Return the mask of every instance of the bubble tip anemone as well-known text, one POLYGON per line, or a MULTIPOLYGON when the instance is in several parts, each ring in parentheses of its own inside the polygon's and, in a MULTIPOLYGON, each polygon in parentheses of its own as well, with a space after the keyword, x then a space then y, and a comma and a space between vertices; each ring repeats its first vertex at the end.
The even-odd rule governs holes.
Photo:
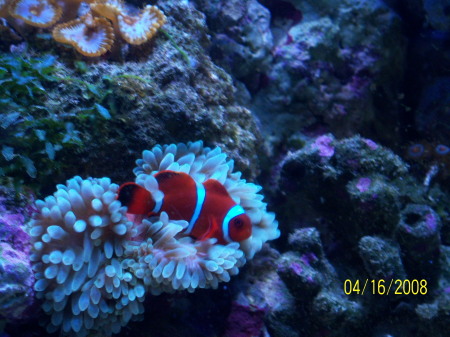
POLYGON ((157 217, 146 218, 136 223, 127 220, 126 210, 117 199, 118 185, 112 184, 109 178, 100 179, 75 177, 58 186, 54 194, 36 202, 37 212, 30 223, 30 234, 33 238, 33 251, 31 257, 36 278, 34 289, 38 297, 43 299, 43 310, 51 316, 47 331, 54 332, 61 328, 63 332, 84 336, 94 332, 106 335, 119 332, 129 321, 143 313, 142 303, 147 293, 157 294, 182 290, 193 292, 198 288, 217 288, 220 282, 227 282, 266 242, 279 236, 278 224, 273 213, 267 212, 263 197, 260 193, 261 187, 241 179, 241 172, 233 172, 233 162, 217 147, 213 149, 203 146, 202 141, 191 143, 156 146, 150 151, 144 151, 142 159, 137 160, 136 181, 152 191, 158 190, 152 175, 160 170, 173 170, 187 173, 199 183, 211 179, 217 179, 237 203, 244 208, 252 223, 252 236, 244 241, 219 245, 216 238, 197 241, 183 233, 188 224, 183 220, 171 220, 164 211, 157 217))

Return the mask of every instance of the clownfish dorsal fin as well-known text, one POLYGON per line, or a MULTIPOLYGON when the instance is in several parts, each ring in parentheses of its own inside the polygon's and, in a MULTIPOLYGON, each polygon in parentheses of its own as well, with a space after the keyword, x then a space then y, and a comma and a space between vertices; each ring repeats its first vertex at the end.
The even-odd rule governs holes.
POLYGON ((220 195, 229 197, 229 194, 225 187, 218 181, 214 179, 209 179, 203 183, 204 186, 207 191, 217 195, 220 195))
POLYGON ((179 172, 167 170, 166 170, 158 172, 155 176, 155 177, 159 184, 170 183, 177 186, 181 186, 186 183, 193 180, 193 178, 189 175, 183 172, 179 172))

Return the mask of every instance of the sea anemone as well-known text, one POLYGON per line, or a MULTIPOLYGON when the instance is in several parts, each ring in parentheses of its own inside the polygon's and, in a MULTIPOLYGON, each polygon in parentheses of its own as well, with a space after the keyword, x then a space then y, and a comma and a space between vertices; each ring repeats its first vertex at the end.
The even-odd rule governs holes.
POLYGON ((143 239, 130 241, 129 252, 137 262, 130 266, 137 277, 142 278, 153 294, 186 289, 191 292, 197 288, 217 288, 219 282, 230 280, 230 276, 237 274, 241 266, 245 264, 246 258, 252 258, 255 253, 261 249, 263 243, 279 237, 278 224, 273 213, 268 213, 262 195, 258 193, 262 188, 252 183, 247 183, 241 176, 241 172, 233 172, 234 162, 218 147, 212 149, 203 146, 201 141, 185 144, 156 145, 151 151, 143 151, 143 158, 136 161, 138 166, 134 169, 137 183, 147 189, 158 203, 163 196, 153 175, 165 170, 187 173, 198 183, 202 183, 209 179, 215 179, 221 183, 235 202, 244 208, 252 223, 252 236, 243 242, 233 242, 226 245, 218 244, 216 239, 197 241, 188 236, 183 230, 188 226, 187 221, 171 221, 165 212, 159 217, 146 218, 136 226, 134 235, 143 239))
POLYGON ((125 216, 125 209, 115 198, 119 185, 112 184, 108 178, 83 180, 78 176, 67 181, 67 185, 58 185, 57 190, 53 195, 35 203, 39 210, 30 224, 30 233, 34 240, 32 258, 36 281, 34 288, 39 298, 43 298, 43 310, 52 316, 47 328, 49 332, 55 332, 61 325, 64 332, 73 332, 80 336, 86 336, 91 329, 107 335, 118 332, 134 316, 143 312, 142 302, 145 294, 145 289, 141 281, 126 269, 128 264, 123 255, 132 225, 125 216))
POLYGON ((149 182, 148 176, 153 175, 163 170, 169 170, 183 172, 189 174, 196 182, 201 183, 209 179, 216 179, 225 187, 229 194, 236 203, 243 207, 246 213, 250 217, 252 224, 252 236, 246 240, 239 243, 240 248, 244 251, 247 258, 252 258, 256 252, 260 250, 264 242, 278 238, 280 234, 274 213, 267 212, 266 208, 267 204, 262 201, 264 197, 260 192, 262 188, 241 178, 241 172, 233 172, 234 166, 234 161, 221 151, 220 146, 213 149, 204 146, 201 141, 157 146, 150 151, 143 151, 143 158, 136 161, 137 166, 133 171, 137 177, 135 182, 145 187, 151 192, 153 188, 149 182))
POLYGON ((262 187, 242 180, 240 172, 233 172, 233 160, 228 159, 219 147, 212 149, 206 147, 199 141, 186 144, 156 146, 150 151, 143 151, 143 159, 137 160, 138 167, 133 170, 137 176, 136 182, 148 190, 156 201, 163 198, 163 192, 158 189, 158 183, 154 176, 158 171, 169 170, 188 173, 198 184, 213 178, 221 183, 235 202, 244 209, 252 224, 252 236, 244 241, 219 244, 217 239, 195 240, 183 231, 189 226, 187 221, 170 219, 166 212, 151 216, 129 214, 118 198, 118 185, 114 184, 107 178, 83 180, 79 177, 72 178, 64 185, 58 185, 54 195, 35 202, 38 210, 30 224, 30 235, 34 238, 32 259, 36 280, 34 289, 43 301, 43 308, 52 318, 47 330, 54 333, 61 325, 63 332, 85 336, 92 332, 108 335, 116 333, 133 318, 137 318, 143 311, 142 303, 147 292, 154 294, 184 290, 192 292, 199 288, 217 288, 220 282, 227 282, 239 272, 239 268, 260 249, 263 243, 280 235, 274 213, 268 213, 260 191, 262 187))
POLYGON ((239 248, 239 244, 235 242, 227 245, 216 244, 217 239, 209 239, 202 241, 196 241, 180 232, 189 225, 186 221, 181 220, 177 221, 170 220, 164 211, 155 221, 144 220, 136 229, 135 235, 139 236, 143 234, 147 239, 142 242, 130 240, 127 255, 131 255, 135 258, 129 260, 130 268, 138 278, 143 279, 144 283, 149 287, 152 294, 159 294, 163 292, 172 293, 177 290, 187 290, 192 293, 196 288, 217 288, 220 281, 229 282, 230 276, 238 274, 240 266, 245 264, 244 254, 239 248))

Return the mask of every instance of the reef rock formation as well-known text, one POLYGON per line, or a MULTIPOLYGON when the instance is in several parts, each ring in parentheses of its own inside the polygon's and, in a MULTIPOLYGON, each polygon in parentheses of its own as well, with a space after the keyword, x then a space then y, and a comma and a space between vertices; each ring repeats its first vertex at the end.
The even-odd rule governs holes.
POLYGON ((5 319, 15 321, 21 320, 27 318, 29 314, 29 309, 34 301, 34 293, 33 288, 34 280, 34 276, 29 259, 30 248, 30 239, 25 227, 25 215, 22 209, 23 201, 19 207, 16 199, 15 201, 14 192, 10 189, 2 187, 0 189, 0 319, 5 319))
POLYGON ((300 299, 297 319, 284 324, 293 326, 296 331, 301 331, 306 324, 309 336, 320 336, 323 330, 327 330, 332 336, 355 335, 367 330, 368 321, 372 335, 395 334, 410 335, 410 329, 423 333, 431 329, 435 335, 442 335, 442 325, 433 322, 448 322, 449 317, 443 308, 449 305, 448 289, 448 231, 449 197, 436 185, 430 185, 426 178, 422 184, 410 175, 407 165, 395 154, 371 140, 357 136, 339 140, 330 135, 323 135, 309 141, 302 149, 287 155, 281 166, 279 181, 281 202, 278 211, 285 226, 291 228, 288 240, 293 251, 282 254, 279 260, 278 272, 292 294, 300 299), (408 318, 415 317, 414 323, 395 326, 392 322, 408 318), (294 206, 300 202, 308 207, 300 209, 294 206), (361 293, 366 280, 368 284, 365 295, 361 293), (387 291, 391 281, 396 290, 387 291))
POLYGON ((289 120, 290 129, 280 128, 277 123, 266 123, 273 126, 270 130, 274 132, 284 130, 279 136, 283 138, 296 131, 314 126, 321 123, 329 130, 338 136, 346 136, 367 130, 368 124, 377 123, 378 114, 395 121, 396 94, 400 87, 400 83, 394 79, 402 73, 402 63, 404 52, 404 42, 402 37, 400 19, 381 1, 367 1, 363 2, 343 1, 336 3, 332 1, 291 1, 301 16, 298 20, 277 16, 273 18, 272 30, 277 32, 277 38, 273 50, 274 60, 259 91, 254 95, 252 107, 262 119, 277 119, 282 126, 289 120), (383 106, 383 111, 378 110, 376 101, 382 97, 388 105, 383 106))
POLYGON ((208 26, 212 32, 212 48, 211 52, 215 61, 226 70, 239 79, 251 77, 256 73, 268 70, 272 59, 271 51, 273 47, 273 39, 270 27, 271 16, 269 11, 256 0, 211 1, 195 0, 194 2, 199 10, 206 14, 208 26))

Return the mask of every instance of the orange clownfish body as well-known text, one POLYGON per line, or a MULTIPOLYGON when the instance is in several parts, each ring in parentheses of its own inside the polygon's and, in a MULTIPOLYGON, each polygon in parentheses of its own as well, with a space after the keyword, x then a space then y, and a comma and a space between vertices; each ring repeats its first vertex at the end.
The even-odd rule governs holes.
POLYGON ((217 238, 219 243, 223 244, 228 242, 245 240, 251 236, 252 228, 250 219, 242 207, 234 202, 223 185, 215 179, 209 179, 201 184, 196 182, 192 177, 185 173, 166 170, 158 173, 154 176, 158 183, 159 188, 165 195, 161 202, 155 203, 150 192, 138 184, 131 182, 123 184, 118 190, 118 200, 124 205, 128 207, 127 213, 138 215, 158 215, 162 212, 166 212, 171 220, 185 220, 189 222, 189 226, 185 229, 185 233, 198 240, 204 240, 210 238, 217 238))

